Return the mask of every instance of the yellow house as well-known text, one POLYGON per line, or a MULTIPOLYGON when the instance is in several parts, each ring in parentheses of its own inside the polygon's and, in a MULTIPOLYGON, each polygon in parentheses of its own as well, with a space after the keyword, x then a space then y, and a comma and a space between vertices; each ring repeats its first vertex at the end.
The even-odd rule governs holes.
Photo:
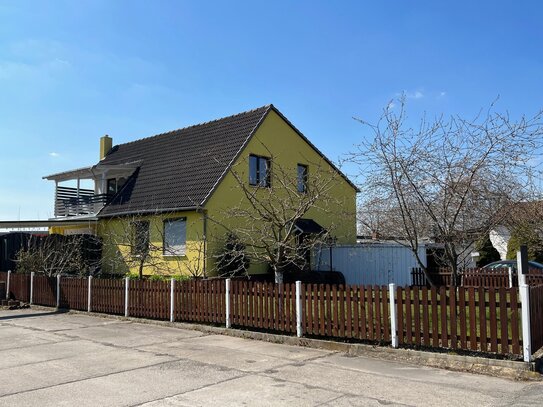
POLYGON ((234 234, 242 242, 250 260, 249 273, 261 273, 267 270, 266 253, 283 246, 287 252, 315 235, 326 235, 327 239, 342 244, 354 244, 356 240, 355 206, 357 187, 271 104, 235 115, 115 146, 109 136, 100 138, 100 160, 96 165, 43 177, 56 182, 54 224, 49 232, 63 234, 86 233, 96 234, 103 239, 103 272, 114 273, 212 275, 217 273, 218 259, 229 234, 234 234), (94 188, 83 188, 81 183, 94 183, 94 188), (284 228, 292 232, 285 240, 284 228))

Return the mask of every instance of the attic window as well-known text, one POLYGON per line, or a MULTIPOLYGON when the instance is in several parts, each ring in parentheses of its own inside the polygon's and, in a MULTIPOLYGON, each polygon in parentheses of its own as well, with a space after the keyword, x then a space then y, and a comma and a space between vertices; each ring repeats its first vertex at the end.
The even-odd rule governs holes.
POLYGON ((308 174, 308 165, 298 164, 297 167, 297 188, 298 192, 302 192, 303 193, 307 192, 308 174))
POLYGON ((253 155, 249 155, 249 184, 255 186, 266 187, 270 187, 270 158, 253 155))
POLYGON ((186 217, 181 218, 164 220, 164 232, 163 255, 168 256, 182 256, 186 254, 186 217))

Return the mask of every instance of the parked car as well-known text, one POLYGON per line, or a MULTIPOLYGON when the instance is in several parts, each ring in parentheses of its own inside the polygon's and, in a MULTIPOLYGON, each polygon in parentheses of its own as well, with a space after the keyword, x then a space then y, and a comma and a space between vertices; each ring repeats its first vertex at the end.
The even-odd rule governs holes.
MULTIPOLYGON (((506 269, 510 267, 515 271, 517 270, 517 260, 503 260, 499 261, 496 261, 488 264, 481 269, 486 270, 506 269)), ((530 270, 534 269, 543 272, 543 264, 533 261, 528 261, 530 270)))

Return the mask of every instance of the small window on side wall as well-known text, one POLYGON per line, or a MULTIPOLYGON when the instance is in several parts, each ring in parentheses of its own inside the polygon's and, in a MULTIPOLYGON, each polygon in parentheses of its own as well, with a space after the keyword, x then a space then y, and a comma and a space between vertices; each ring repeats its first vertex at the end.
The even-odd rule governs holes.
POLYGON ((163 254, 173 256, 182 256, 186 254, 186 218, 177 218, 175 219, 166 219, 164 222, 164 231, 163 254))
POLYGON ((253 155, 249 155, 249 184, 254 186, 265 187, 270 187, 270 162, 271 164, 270 158, 253 155))
POLYGON ((297 188, 298 192, 302 192, 303 193, 307 192, 308 174, 308 169, 307 165, 299 164, 297 166, 297 188))

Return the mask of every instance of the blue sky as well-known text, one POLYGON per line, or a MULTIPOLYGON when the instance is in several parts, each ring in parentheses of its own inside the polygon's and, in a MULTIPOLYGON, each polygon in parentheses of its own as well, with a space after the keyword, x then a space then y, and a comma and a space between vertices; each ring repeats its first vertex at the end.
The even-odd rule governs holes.
POLYGON ((437 113, 473 115, 500 95, 498 110, 508 110, 514 115, 533 114, 543 106, 543 4, 537 1, 424 2, 420 1, 352 2, 156 1, 0 1, 0 219, 45 219, 52 215, 53 183, 40 179, 43 175, 96 163, 99 137, 107 133, 120 143, 251 109, 269 103, 273 103, 333 161, 343 156, 369 132, 351 118, 376 119, 387 102, 403 91, 407 94, 410 117, 437 113))

